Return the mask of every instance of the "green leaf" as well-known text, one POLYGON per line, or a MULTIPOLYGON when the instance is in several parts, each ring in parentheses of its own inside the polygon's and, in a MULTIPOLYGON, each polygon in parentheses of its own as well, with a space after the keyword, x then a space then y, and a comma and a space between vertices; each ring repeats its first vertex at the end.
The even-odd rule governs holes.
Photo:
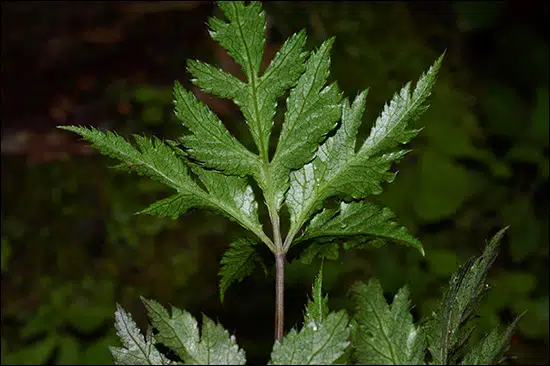
POLYGON ((312 287, 312 299, 308 299, 308 304, 306 308, 305 323, 306 325, 312 322, 317 325, 321 324, 327 316, 329 312, 328 305, 328 295, 323 296, 322 287, 322 279, 323 266, 321 263, 321 267, 312 287))
POLYGON ((327 302, 329 297, 323 295, 321 288, 323 283, 323 268, 322 265, 313 285, 312 298, 308 302, 304 319, 304 325, 298 333, 294 328, 284 337, 282 343, 274 342, 270 365, 330 365, 343 355, 349 343, 350 330, 348 326, 349 318, 344 310, 329 313, 327 302))
POLYGON ((242 176, 256 174, 260 164, 258 156, 249 151, 233 137, 214 113, 191 93, 185 90, 177 81, 174 87, 174 102, 176 115, 193 134, 184 136, 179 139, 186 149, 188 153, 198 160, 205 163, 209 167, 221 170, 228 173, 242 176))
POLYGON ((354 236, 344 241, 343 245, 344 249, 348 250, 353 249, 379 248, 383 247, 387 244, 387 240, 380 238, 373 238, 370 236, 354 236))
POLYGON ((306 34, 305 29, 292 35, 281 47, 260 79, 260 88, 261 96, 269 96, 273 103, 288 89, 295 86, 299 78, 305 70, 305 66, 304 62, 308 53, 303 51, 306 40, 306 34))
POLYGON ((265 30, 266 28, 265 15, 259 2, 252 2, 248 5, 244 5, 244 2, 225 2, 219 1, 218 5, 230 22, 226 23, 220 19, 212 18, 209 21, 211 37, 227 50, 229 54, 242 68, 245 74, 249 80, 257 75, 259 72, 265 44, 265 30))
POLYGON ((349 344, 350 327, 348 327, 349 319, 345 311, 333 312, 329 313, 327 296, 323 296, 322 289, 322 266, 314 282, 312 293, 312 299, 308 301, 302 329, 298 333, 294 328, 284 337, 281 343, 275 342, 271 356, 270 365, 314 365, 331 364, 343 355, 349 344))
POLYGON ((409 291, 407 287, 401 288, 395 296, 391 307, 386 303, 380 283, 376 279, 371 279, 368 284, 360 283, 354 287, 354 294, 357 310, 355 318, 357 322, 357 328, 354 334, 353 344, 358 361, 362 364, 370 364, 393 365, 407 364, 411 365, 424 364, 424 356, 426 345, 425 337, 421 329, 414 325, 412 316, 409 311, 409 291))
MULTIPOLYGON (((259 153, 259 158, 263 163, 258 170, 256 165, 244 159, 233 161, 244 165, 237 168, 223 164, 225 160, 205 152, 200 156, 199 148, 189 153, 207 166, 222 170, 227 173, 241 175, 248 174, 253 175, 264 192, 267 204, 271 212, 280 208, 286 188, 280 189, 280 181, 287 182, 288 170, 270 167, 268 153, 269 141, 278 99, 287 90, 295 85, 305 68, 304 61, 308 54, 303 51, 306 38, 304 30, 295 34, 285 42, 262 76, 259 76, 260 64, 265 43, 265 15, 261 10, 261 5, 255 1, 245 6, 243 2, 220 2, 220 6, 229 22, 214 18, 210 20, 211 35, 243 69, 248 82, 244 83, 232 76, 212 66, 193 61, 189 63, 189 70, 194 76, 193 82, 204 90, 225 98, 231 98, 241 110, 259 153)), ((314 93, 311 98, 318 100, 319 96, 314 93)))
POLYGON ((361 235, 365 235, 391 239, 396 241, 413 247, 417 249, 424 255, 424 251, 420 241, 411 236, 404 227, 399 227, 397 223, 390 220, 396 216, 389 208, 381 208, 369 202, 353 202, 349 203, 341 202, 339 209, 325 209, 314 217, 306 228, 305 233, 299 238, 295 242, 306 240, 322 236, 335 237, 341 237, 361 235))
POLYGON ((502 355, 506 352, 509 347, 510 340, 515 329, 519 321, 523 317, 524 313, 523 313, 515 319, 505 332, 499 333, 498 328, 494 329, 491 333, 482 339, 479 343, 474 346, 461 362, 462 365, 487 365, 500 363, 502 355))
POLYGON ((166 365, 171 362, 154 347, 155 339, 152 334, 152 328, 148 329, 147 334, 144 338, 136 324, 133 320, 130 314, 125 311, 121 306, 117 304, 117 309, 115 313, 115 326, 117 333, 123 344, 124 348, 109 347, 116 364, 131 365, 166 365))
POLYGON ((176 218, 183 214, 193 207, 200 207, 212 209, 221 213, 253 232, 267 245, 272 248, 271 240, 264 233, 258 219, 257 206, 252 189, 247 183, 246 178, 226 176, 218 172, 202 169, 196 165, 191 165, 192 171, 198 175, 208 192, 199 187, 192 179, 182 157, 177 154, 178 150, 173 145, 163 142, 156 138, 150 139, 140 136, 134 135, 139 150, 123 138, 109 131, 105 133, 93 128, 70 126, 60 126, 60 128, 80 134, 85 140, 93 142, 93 146, 103 153, 126 163, 118 167, 126 170, 134 171, 142 175, 146 175, 177 190, 177 194, 157 202, 140 212, 166 217, 176 218))
POLYGON ((254 247, 256 243, 250 240, 244 239, 240 239, 230 244, 230 248, 224 253, 221 262, 221 266, 219 274, 220 278, 220 299, 223 303, 225 291, 234 282, 239 282, 252 273, 256 267, 257 263, 263 265, 261 258, 254 247))
POLYGON ((194 207, 203 205, 203 200, 193 195, 179 193, 155 202, 145 209, 137 213, 142 214, 149 214, 161 217, 168 217, 174 219, 176 219, 190 209, 194 207))
POLYGON ((334 39, 330 39, 322 44, 318 51, 313 53, 307 61, 305 72, 301 75, 295 88, 291 90, 287 103, 287 109, 277 147, 272 163, 278 193, 276 195, 282 197, 289 187, 288 175, 291 169, 301 168, 304 164, 312 159, 319 144, 327 133, 336 127, 341 114, 340 97, 336 83, 324 87, 329 74, 330 58, 330 52, 334 39))
POLYGON ((277 147, 273 160, 275 165, 280 164, 286 166, 290 169, 296 169, 301 167, 312 158, 322 137, 335 127, 341 113, 339 102, 340 98, 336 85, 325 86, 329 74, 330 60, 330 51, 334 42, 334 37, 324 42, 319 49, 310 56, 307 62, 305 71, 300 77, 296 86, 291 90, 287 103, 287 109, 277 147))
MULTIPOLYGON (((287 90, 295 85, 305 68, 304 61, 308 54, 302 51, 307 37, 304 31, 295 34, 285 42, 262 76, 258 76, 265 42, 265 15, 261 10, 261 5, 255 1, 245 6, 243 2, 220 2, 220 6, 229 21, 228 23, 214 18, 210 20, 211 35, 243 69, 248 82, 242 83, 231 76, 211 66, 207 66, 194 62, 190 63, 189 69, 195 78, 194 83, 202 88, 219 96, 233 99, 242 112, 258 151, 260 160, 265 162, 259 171, 232 172, 221 166, 210 162, 206 158, 202 160, 209 166, 224 170, 232 174, 252 174, 264 192, 270 211, 279 210, 288 184, 288 168, 277 164, 268 164, 269 141, 278 99, 287 90)), ((313 92, 310 98, 312 102, 320 98, 317 91, 313 92)), ((298 89, 304 91, 308 80, 304 80, 302 88, 298 89)), ((331 96, 325 95, 323 101, 331 96)), ((330 48, 325 46, 324 53, 330 48)), ((305 119, 301 117, 302 125, 305 119)), ((317 146, 309 147, 314 150, 317 146)))
POLYGON ((173 307, 171 316, 157 301, 142 298, 154 327, 159 331, 156 337, 159 341, 174 351, 186 364, 201 365, 242 365, 246 362, 244 350, 238 348, 234 336, 229 336, 228 332, 220 325, 215 323, 204 315, 202 331, 200 337, 197 322, 191 314, 183 310, 173 307))
POLYGON ((467 323, 472 319, 482 299, 489 287, 486 283, 486 279, 489 268, 495 260, 498 253, 499 242, 507 228, 503 228, 493 237, 481 257, 471 259, 466 263, 452 276, 439 307, 427 321, 425 327, 428 340, 428 347, 433 359, 433 364, 454 364, 462 355, 462 345, 466 343, 472 330, 467 327, 467 323))
POLYGON ((324 321, 319 325, 304 326, 300 332, 293 329, 284 337, 281 343, 275 342, 271 356, 270 365, 322 365, 331 364, 342 355, 349 344, 349 330, 347 326, 349 320, 347 314, 343 310, 336 313, 330 313, 324 321))
POLYGON ((75 126, 58 126, 59 128, 79 134, 87 141, 92 142, 92 146, 99 150, 102 153, 130 165, 129 169, 136 172, 141 175, 146 175, 164 184, 177 190, 191 194, 195 194, 201 191, 199 187, 193 182, 188 174, 184 162, 176 156, 172 149, 165 143, 154 137, 150 140, 142 136, 134 135, 139 151, 129 142, 115 133, 109 131, 103 132, 94 128, 90 128, 75 126))
POLYGON ((258 216, 258 205, 254 197, 252 188, 248 183, 246 179, 232 176, 226 176, 215 171, 195 168, 194 171, 199 177, 209 192, 213 206, 221 208, 223 212, 227 212, 239 223, 257 233, 262 232, 261 226, 258 216))
POLYGON ((290 187, 287 194, 287 203, 291 216, 291 234, 295 234, 314 212, 321 208, 324 200, 330 196, 350 197, 354 199, 360 199, 372 194, 379 194, 382 190, 380 182, 393 180, 395 175, 388 172, 392 163, 405 155, 407 151, 390 151, 401 144, 408 143, 420 130, 408 129, 408 125, 420 116, 427 108, 426 101, 429 96, 442 60, 442 55, 427 72, 421 76, 412 94, 409 82, 400 92, 395 94, 391 102, 385 106, 382 113, 375 123, 370 134, 357 153, 355 153, 355 143, 357 131, 364 111, 367 91, 360 92, 350 108, 348 100, 343 101, 342 122, 335 135, 330 137, 317 151, 315 159, 299 170, 292 172, 290 178, 290 187))
POLYGON ((211 36, 215 40, 228 51, 229 55, 242 67, 248 82, 244 84, 238 82, 222 72, 214 71, 213 67, 199 67, 195 64, 190 66, 190 70, 196 78, 195 84, 219 96, 232 98, 241 109, 249 128, 261 158, 266 162, 268 158, 269 139, 278 98, 290 87, 294 85, 304 68, 303 61, 307 55, 302 50, 305 43, 305 32, 300 32, 289 39, 281 48, 262 77, 258 76, 265 43, 265 33, 266 25, 264 13, 259 2, 251 2, 248 6, 241 2, 220 2, 219 5, 230 23, 214 18, 210 20, 211 36))
POLYGON ((304 250, 299 258, 300 261, 305 264, 309 264, 316 258, 324 258, 332 260, 338 259, 339 255, 339 243, 332 238, 321 238, 308 244, 304 250))
POLYGON ((195 60, 188 60, 187 63, 188 70, 194 77, 191 81, 205 92, 216 95, 222 98, 227 98, 232 99, 236 98, 239 94, 247 85, 232 75, 211 65, 195 60))

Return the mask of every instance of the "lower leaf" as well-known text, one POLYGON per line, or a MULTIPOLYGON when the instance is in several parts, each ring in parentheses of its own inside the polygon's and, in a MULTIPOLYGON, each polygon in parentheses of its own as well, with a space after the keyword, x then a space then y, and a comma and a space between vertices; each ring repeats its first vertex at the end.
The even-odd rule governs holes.
POLYGON ((409 290, 404 286, 395 296, 391 307, 386 303, 380 283, 373 278, 367 284, 361 283, 355 286, 354 293, 357 309, 356 317, 357 327, 354 333, 353 342, 356 356, 360 364, 371 364, 392 365, 407 364, 411 365, 424 364, 424 357, 426 345, 426 341, 422 330, 413 324, 413 318, 409 311, 409 290))
POLYGON ((235 341, 235 337, 230 335, 221 325, 215 323, 203 314, 202 336, 199 336, 199 330, 196 319, 186 311, 173 307, 171 316, 157 301, 142 298, 154 327, 159 331, 156 338, 166 346, 172 349, 186 364, 201 365, 242 365, 246 362, 244 350, 240 349, 235 341))
POLYGON ((349 321, 347 314, 343 310, 336 313, 330 313, 324 321, 317 325, 316 323, 306 324, 299 333, 293 329, 284 337, 281 343, 275 342, 271 356, 270 365, 324 365, 331 364, 339 358, 344 352, 349 344, 348 340, 350 331, 347 326, 349 321))
POLYGON ((312 297, 308 302, 304 319, 304 325, 299 333, 294 328, 284 337, 281 343, 276 342, 272 350, 270 365, 290 365, 324 365, 333 363, 343 356, 349 344, 348 340, 350 335, 349 318, 344 310, 330 313, 328 307, 328 296, 323 296, 322 289, 322 265, 320 271, 316 278, 312 290, 312 297))
POLYGON ((265 267, 259 255, 254 247, 253 247, 256 243, 247 239, 240 239, 230 244, 230 248, 223 254, 219 276, 221 277, 219 286, 220 292, 220 299, 223 303, 225 291, 234 282, 240 282, 246 277, 252 274, 257 264, 260 264, 265 267))
POLYGON ((486 365, 499 363, 502 354, 508 349, 510 340, 513 332, 515 329, 519 320, 523 317, 524 313, 516 318, 512 324, 508 327, 506 331, 500 334, 496 328, 487 336, 472 348, 470 352, 465 356, 461 363, 463 365, 486 365))
POLYGON ((117 310, 115 314, 115 325, 117 332, 124 346, 123 348, 109 347, 116 364, 129 365, 166 365, 171 362, 154 347, 155 340, 152 334, 152 329, 149 327, 145 339, 142 335, 139 329, 129 313, 126 312, 121 306, 117 304, 117 310))

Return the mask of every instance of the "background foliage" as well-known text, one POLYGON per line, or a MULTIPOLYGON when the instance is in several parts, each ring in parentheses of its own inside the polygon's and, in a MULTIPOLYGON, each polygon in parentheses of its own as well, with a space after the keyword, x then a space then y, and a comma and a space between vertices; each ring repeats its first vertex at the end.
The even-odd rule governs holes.
MULTIPOLYGON (((53 4, 27 3, 2 4, 3 15, 2 231, 1 235, 2 307, 2 363, 113 363, 107 347, 114 342, 113 312, 117 301, 146 329, 139 295, 187 309, 198 319, 201 311, 224 324, 238 339, 251 363, 266 362, 272 343, 273 311, 273 277, 260 272, 229 289, 221 306, 217 289, 219 258, 230 242, 242 234, 240 227, 217 215, 198 211, 177 222, 132 214, 169 193, 160 184, 106 168, 115 162, 99 156, 68 133, 53 129, 56 124, 86 124, 119 131, 122 135, 138 131, 172 139, 181 130, 172 113, 171 88, 175 78, 195 93, 183 66, 186 58, 201 59, 237 73, 239 68, 209 40, 204 22, 215 10, 211 3, 190 2, 53 4)), ((389 295, 408 282, 416 315, 428 314, 450 274, 469 257, 481 253, 485 240, 503 226, 511 225, 489 278, 493 289, 482 307, 479 335, 501 322, 507 324, 524 309, 528 310, 511 345, 512 363, 548 363, 548 91, 548 3, 523 5, 518 2, 365 3, 267 2, 268 28, 267 57, 271 57, 286 37, 302 28, 307 28, 309 50, 334 34, 332 78, 348 96, 369 85, 365 125, 371 125, 387 99, 407 81, 414 79, 446 48, 447 55, 431 100, 431 107, 418 124, 426 127, 412 143, 413 152, 398 165, 399 175, 379 198, 424 245, 426 259, 410 248, 391 246, 356 252, 343 252, 339 260, 324 262, 324 291, 330 294, 330 308, 352 308, 345 295, 354 282, 376 275, 389 295)), ((319 263, 307 264, 296 261, 287 266, 287 327, 301 320, 303 308, 319 263)), ((198 93, 248 147, 253 143, 234 105, 198 93)), ((361 129, 361 140, 369 129, 361 129)))

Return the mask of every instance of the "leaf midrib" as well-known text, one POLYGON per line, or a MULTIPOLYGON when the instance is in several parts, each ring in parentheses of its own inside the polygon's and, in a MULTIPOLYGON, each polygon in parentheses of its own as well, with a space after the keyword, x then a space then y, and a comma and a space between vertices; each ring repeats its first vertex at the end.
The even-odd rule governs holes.
POLYGON ((236 9, 235 3, 231 4, 234 8, 236 21, 238 30, 244 45, 245 51, 247 58, 247 64, 249 71, 250 75, 248 75, 249 83, 252 92, 255 117, 256 118, 258 133, 257 135, 259 140, 258 145, 260 156, 264 161, 268 161, 267 150, 267 145, 265 139, 263 135, 263 129, 262 127, 263 121, 260 120, 258 95, 257 84, 256 86, 257 77, 256 73, 254 69, 254 65, 252 65, 250 51, 248 44, 246 41, 239 17, 239 13, 236 9))
MULTIPOLYGON (((342 322, 346 320, 346 315, 342 312, 336 314, 333 316, 339 316, 339 318, 337 324, 333 327, 329 333, 329 338, 325 341, 321 347, 317 347, 317 349, 309 358, 307 364, 309 365, 316 355, 320 352, 325 349, 326 345, 332 340, 335 334, 336 330, 340 325, 342 322)), ((319 327, 324 325, 325 324, 320 324, 319 327)), ((327 319, 328 321, 328 316, 327 319)))
MULTIPOLYGON (((121 150, 115 150, 122 156, 124 156, 128 159, 116 159, 121 160, 132 161, 133 160, 138 163, 133 165, 141 165, 146 167, 155 173, 159 177, 161 177, 172 184, 172 188, 175 188, 179 192, 199 194, 201 190, 196 190, 193 186, 195 183, 190 180, 188 183, 190 187, 186 187, 182 182, 177 181, 170 177, 165 174, 150 163, 142 159, 143 153, 139 151, 136 147, 130 144, 137 154, 133 155, 128 154, 121 150)), ((108 148, 108 145, 103 145, 108 148)), ((200 188, 197 185, 196 188, 200 188)))
MULTIPOLYGON (((187 349, 185 341, 182 338, 181 332, 176 331, 176 327, 171 324, 175 323, 177 318, 184 316, 183 312, 179 314, 176 318, 173 318, 173 313, 171 317, 169 314, 162 314, 153 307, 146 303, 147 307, 151 311, 156 315, 158 320, 165 324, 167 327, 171 329, 174 335, 169 338, 174 338, 177 340, 184 352, 184 354, 179 356, 188 356, 184 358, 191 358, 195 364, 200 364, 198 359, 195 358, 187 349), (165 316, 169 317, 166 320, 165 316)), ((163 338, 167 338, 165 334, 163 338)))
MULTIPOLYGON (((255 165, 254 157, 256 157, 237 140, 231 135, 226 130, 220 129, 220 135, 213 133, 207 128, 202 128, 202 130, 206 132, 205 136, 206 135, 218 141, 221 145, 229 147, 228 151, 229 150, 235 150, 232 148, 235 146, 238 150, 239 154, 243 154, 246 159, 252 158, 255 165), (229 137, 231 139, 229 141, 224 141, 223 137, 229 137), (233 147, 231 144, 231 143, 237 143, 233 147)), ((197 123, 197 125, 201 125, 200 120, 190 107, 188 102, 186 98, 182 98, 183 102, 186 106, 187 110, 195 120, 197 123)), ((223 125, 216 115, 214 118, 218 120, 214 122, 218 122, 223 125)), ((202 123, 206 126, 208 124, 202 123)), ((182 92, 185 93, 185 91, 182 92)))
MULTIPOLYGON (((360 153, 364 147, 366 152, 371 151, 376 152, 376 148, 382 145, 383 140, 389 137, 394 129, 401 124, 406 115, 407 115, 421 105, 420 101, 425 101, 428 96, 424 93, 430 93, 431 89, 429 84, 434 84, 432 79, 434 70, 432 65, 427 73, 421 76, 415 85, 415 90, 410 91, 411 85, 409 81, 408 85, 407 98, 406 104, 411 101, 410 105, 406 107, 399 118, 397 122, 393 124, 384 138, 380 140, 378 144, 376 144, 370 148, 362 146, 359 151, 360 153), (430 77, 424 88, 415 93, 419 83, 425 81, 424 79, 428 78, 430 77), (415 94, 418 94, 416 98, 415 99, 415 94), (428 82, 432 80, 432 83, 428 82)), ((376 127, 377 118, 374 127, 376 127)), ((406 85, 402 90, 407 88, 406 85)), ((400 96, 401 89, 398 94, 400 96)), ((390 106, 392 101, 390 100, 390 106)), ((388 119, 391 121, 391 118, 388 119)))
MULTIPOLYGON (((144 357, 149 363, 149 364, 153 364, 149 358, 149 357, 146 352, 143 348, 140 341, 139 336, 137 340, 130 330, 126 321, 126 317, 121 317, 123 320, 123 324, 127 334, 130 336, 133 341, 135 345, 137 345, 144 357)), ((145 340, 145 345, 146 343, 146 338, 145 340)), ((119 311, 121 310, 120 308, 119 311)))
MULTIPOLYGON (((287 148, 286 151, 280 152, 279 146, 284 146, 290 137, 298 123, 297 122, 302 115, 307 104, 309 108, 309 106, 314 104, 319 98, 319 96, 313 101, 310 102, 310 95, 314 87, 317 77, 318 72, 321 67, 322 61, 322 57, 320 55, 320 59, 316 66, 313 77, 313 81, 310 87, 307 91, 307 93, 301 106, 299 112, 293 122, 288 128, 284 136, 281 133, 279 142, 278 147, 275 154, 274 161, 282 159, 280 156, 284 156, 288 155, 291 149, 287 148), (284 137, 284 139, 281 138, 284 137)), ((328 47, 323 51, 323 56, 328 51, 328 47)), ((307 65, 306 69, 302 75, 303 76, 307 71, 307 65)), ((310 57, 318 56, 315 54, 310 57)), ((284 123, 288 126, 290 123, 284 123)))
POLYGON ((394 364, 398 364, 398 361, 395 356, 392 343, 390 340, 390 338, 386 332, 386 330, 383 326, 385 322, 383 322, 381 318, 378 315, 378 311, 377 313, 375 305, 370 301, 370 297, 366 296, 365 295, 365 300, 368 304, 373 310, 372 314, 373 313, 377 322, 378 322, 381 332, 382 333, 387 344, 390 352, 390 356, 389 357, 392 361, 394 364))

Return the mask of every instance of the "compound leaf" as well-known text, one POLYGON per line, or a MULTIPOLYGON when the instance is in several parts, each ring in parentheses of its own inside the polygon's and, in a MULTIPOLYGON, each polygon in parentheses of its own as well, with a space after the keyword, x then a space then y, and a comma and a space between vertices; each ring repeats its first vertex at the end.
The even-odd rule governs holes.
MULTIPOLYGON (((282 171, 278 168, 271 167, 268 156, 269 142, 278 100, 286 90, 296 85, 299 77, 304 72, 307 53, 303 51, 306 39, 305 31, 297 32, 284 43, 262 76, 259 75, 265 40, 265 15, 259 3, 255 2, 246 5, 242 2, 220 2, 219 5, 228 21, 213 18, 209 21, 212 38, 219 43, 242 68, 246 77, 246 83, 212 66, 193 61, 187 65, 194 78, 193 82, 204 90, 225 98, 231 98, 240 109, 248 126, 259 155, 251 157, 248 153, 244 154, 239 146, 239 154, 233 154, 237 149, 231 149, 229 159, 224 154, 217 154, 199 143, 192 137, 185 137, 182 141, 185 146, 190 145, 189 154, 209 167, 221 170, 229 174, 252 175, 264 192, 269 210, 279 210, 287 187, 279 188, 279 180, 288 186, 288 171, 282 171)), ((318 93, 313 93, 312 98, 319 99, 318 93)), ((218 142, 211 140, 210 145, 218 142)))
MULTIPOLYGON (((241 109, 259 153, 261 159, 267 161, 270 136, 278 98, 290 87, 294 85, 303 71, 306 54, 302 50, 305 43, 305 32, 297 33, 285 42, 262 77, 259 76, 261 61, 265 44, 265 31, 266 27, 265 14, 261 10, 261 5, 257 2, 251 2, 248 6, 241 2, 220 2, 219 5, 229 22, 214 18, 210 19, 211 37, 219 43, 242 68, 247 79, 247 83, 242 85, 217 72, 205 68, 191 67, 191 71, 195 77, 197 85, 202 86, 220 96, 232 98, 241 109), (227 89, 220 85, 213 86, 211 81, 215 79, 211 75, 217 80, 231 80, 227 89)), ((260 176, 255 177, 260 180, 260 176)))
POLYGON ((242 365, 246 362, 244 350, 240 349, 235 341, 235 337, 230 335, 221 325, 215 323, 203 314, 202 334, 200 336, 197 322, 191 314, 183 310, 173 307, 171 316, 167 310, 155 301, 142 298, 153 325, 159 332, 156 337, 161 343, 173 350, 186 364, 201 365, 242 365))
POLYGON ((413 365, 424 364, 424 357, 426 342, 422 330, 414 325, 412 316, 409 311, 409 290, 405 287, 399 290, 395 296, 391 307, 386 303, 381 286, 377 280, 371 279, 368 284, 360 283, 354 287, 354 297, 356 302, 357 310, 355 317, 357 325, 354 335, 353 347, 357 358, 360 364, 400 365, 405 364, 413 365))
POLYGON ((123 344, 124 348, 113 347, 109 347, 116 364, 127 365, 167 365, 172 363, 154 347, 155 339, 152 334, 152 329, 149 327, 145 339, 136 324, 133 320, 130 314, 125 311, 121 306, 117 304, 117 309, 115 313, 115 326, 117 333, 123 344))
POLYGON ((410 94, 410 82, 394 96, 375 123, 369 136, 356 154, 355 143, 356 135, 364 110, 367 91, 360 92, 350 108, 348 100, 343 101, 342 122, 334 136, 329 137, 325 143, 319 147, 314 160, 290 175, 290 187, 287 194, 287 205, 291 215, 291 226, 290 233, 295 234, 314 212, 321 208, 324 200, 329 197, 336 196, 360 199, 372 194, 379 194, 382 190, 380 183, 384 181, 392 181, 396 175, 388 172, 390 165, 405 155, 407 150, 390 151, 398 145, 407 142, 418 133, 418 130, 407 129, 408 125, 419 116, 428 107, 424 104, 430 93, 442 60, 442 55, 427 72, 421 76, 414 91, 410 94))
POLYGON ((263 265, 261 258, 254 247, 255 242, 245 239, 240 239, 230 244, 230 248, 224 253, 221 261, 221 265, 219 274, 220 278, 220 299, 223 303, 225 291, 234 282, 239 282, 252 273, 256 267, 257 263, 263 265))

